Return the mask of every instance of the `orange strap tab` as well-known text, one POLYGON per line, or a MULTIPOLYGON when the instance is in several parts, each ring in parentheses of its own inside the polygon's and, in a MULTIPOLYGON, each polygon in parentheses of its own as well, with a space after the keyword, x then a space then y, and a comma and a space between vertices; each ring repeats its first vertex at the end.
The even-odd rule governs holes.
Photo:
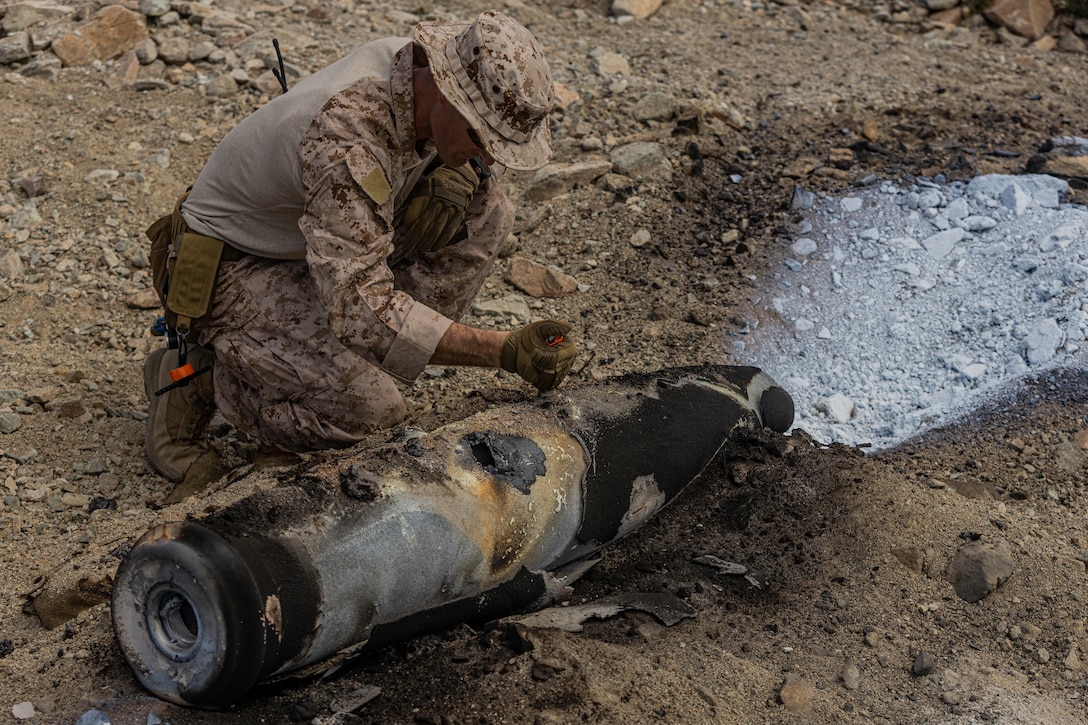
POLYGON ((178 382, 194 375, 196 371, 192 364, 188 363, 171 371, 169 374, 173 382, 178 382))

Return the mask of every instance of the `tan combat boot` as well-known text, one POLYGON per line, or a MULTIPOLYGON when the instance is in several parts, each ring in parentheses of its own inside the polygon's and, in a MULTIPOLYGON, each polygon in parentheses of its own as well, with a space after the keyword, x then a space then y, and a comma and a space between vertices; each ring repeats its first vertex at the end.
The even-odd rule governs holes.
MULTIPOLYGON (((160 349, 151 354, 145 362, 145 389, 150 401, 148 425, 145 440, 145 452, 156 470, 171 481, 180 482, 186 477, 186 473, 203 452, 196 439, 206 426, 215 411, 212 376, 210 370, 191 379, 187 385, 176 387, 156 397, 156 392, 172 384, 170 372, 178 367, 179 351, 175 349, 160 349)), ((205 348, 193 346, 188 349, 187 362, 198 371, 212 364, 215 354, 205 348)))

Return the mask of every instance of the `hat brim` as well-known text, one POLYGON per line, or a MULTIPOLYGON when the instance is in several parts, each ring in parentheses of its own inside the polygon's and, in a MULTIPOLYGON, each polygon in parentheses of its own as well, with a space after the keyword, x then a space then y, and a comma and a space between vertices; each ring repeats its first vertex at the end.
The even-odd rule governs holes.
POLYGON ((538 169, 548 163, 552 156, 550 127, 546 118, 539 124, 528 141, 520 143, 508 139, 493 128, 477 111, 467 93, 461 86, 455 75, 445 52, 447 46, 459 33, 473 24, 472 23, 420 23, 416 27, 412 37, 424 50, 429 62, 432 74, 441 93, 479 134, 487 152, 499 163, 510 169, 527 171, 538 169))

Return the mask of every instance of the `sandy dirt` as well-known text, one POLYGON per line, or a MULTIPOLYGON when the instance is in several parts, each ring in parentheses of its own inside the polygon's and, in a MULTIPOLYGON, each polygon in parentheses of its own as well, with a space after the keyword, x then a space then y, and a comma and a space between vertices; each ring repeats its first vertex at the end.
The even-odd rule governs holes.
MULTIPOLYGON (((228 712, 195 712, 161 702, 142 690, 118 651, 104 598, 119 554, 152 523, 197 516, 245 492, 246 477, 169 507, 170 485, 153 471, 141 452, 148 404, 142 389, 142 361, 161 342, 152 336, 143 228, 171 208, 224 133, 268 97, 253 89, 211 100, 197 81, 139 93, 124 85, 120 64, 60 70, 55 79, 4 75, 0 239, 22 259, 20 272, 0 284, 0 412, 17 416, 17 430, 0 435, 0 722, 12 721, 20 703, 33 702, 35 723, 69 723, 96 707, 117 723, 511 723, 636 722, 1079 723, 1088 719, 1085 466, 1087 377, 1082 369, 1035 375, 956 423, 882 453, 816 443, 802 432, 738 442, 661 516, 619 543, 573 588, 572 604, 615 593, 666 592, 687 601, 699 615, 668 627, 640 611, 586 623, 583 632, 465 626, 381 650, 328 678, 258 687, 228 712), (976 604, 960 599, 945 573, 959 549, 973 540, 1006 545, 1015 566, 1007 581, 976 604), (26 606, 30 593, 78 583, 80 594, 93 605, 50 630, 26 606), (762 588, 692 561, 708 553, 761 573, 762 588), (28 198, 21 180, 40 176, 44 190, 32 199, 39 218, 17 225, 28 198), (355 708, 372 686, 381 694, 355 708)), ((541 203, 524 198, 531 174, 508 174, 507 186, 520 211, 509 254, 563 267, 584 289, 561 299, 528 299, 532 315, 573 321, 585 352, 569 387, 628 372, 712 362, 744 364, 727 353, 762 278, 783 262, 793 188, 834 191, 865 180, 1021 172, 1041 143, 1056 135, 1088 135, 1087 56, 1010 46, 983 22, 942 29, 862 2, 771 5, 772 12, 737 3, 672 0, 649 19, 616 24, 603 3, 569 0, 505 6, 543 41, 557 80, 578 97, 552 118, 559 163, 607 158, 612 148, 640 139, 664 143, 675 170, 634 180, 628 189, 593 183, 541 203), (653 91, 666 92, 687 115, 684 121, 639 122, 635 105, 653 91), (630 69, 621 77, 597 71, 601 51, 621 55, 630 69), (630 238, 645 228, 651 240, 636 247, 630 238)), ((362 40, 410 32, 411 20, 363 2, 307 2, 298 13, 278 6, 250 20, 264 31, 283 32, 290 62, 313 71, 362 40)), ((532 391, 508 375, 438 368, 404 390, 415 426, 429 428, 494 403, 522 400, 532 391)), ((222 421, 213 421, 214 445, 239 465, 253 447, 222 421)), ((503 280, 506 258, 499 261, 480 298, 495 301, 517 293, 503 280)), ((487 5, 460 1, 422 9, 442 17, 468 18, 487 5)), ((518 321, 484 312, 465 322, 507 329, 518 321)), ((187 78, 216 71, 198 63, 187 78)))

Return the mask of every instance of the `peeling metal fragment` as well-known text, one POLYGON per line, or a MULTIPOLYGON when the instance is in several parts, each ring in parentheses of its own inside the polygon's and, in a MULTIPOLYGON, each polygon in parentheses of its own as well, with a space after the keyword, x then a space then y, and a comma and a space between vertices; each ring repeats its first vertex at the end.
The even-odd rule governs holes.
POLYGON ((729 562, 712 555, 704 555, 692 559, 695 563, 716 568, 722 575, 741 576, 754 588, 761 589, 767 586, 768 580, 763 573, 734 562, 729 562))
POLYGON ((673 626, 684 619, 696 617, 698 613, 696 609, 680 598, 670 594, 656 593, 631 593, 603 597, 586 604, 550 608, 526 615, 509 618, 505 620, 531 627, 559 629, 570 632, 582 632, 584 623, 590 619, 607 619, 625 611, 636 610, 651 614, 666 626, 673 626))

